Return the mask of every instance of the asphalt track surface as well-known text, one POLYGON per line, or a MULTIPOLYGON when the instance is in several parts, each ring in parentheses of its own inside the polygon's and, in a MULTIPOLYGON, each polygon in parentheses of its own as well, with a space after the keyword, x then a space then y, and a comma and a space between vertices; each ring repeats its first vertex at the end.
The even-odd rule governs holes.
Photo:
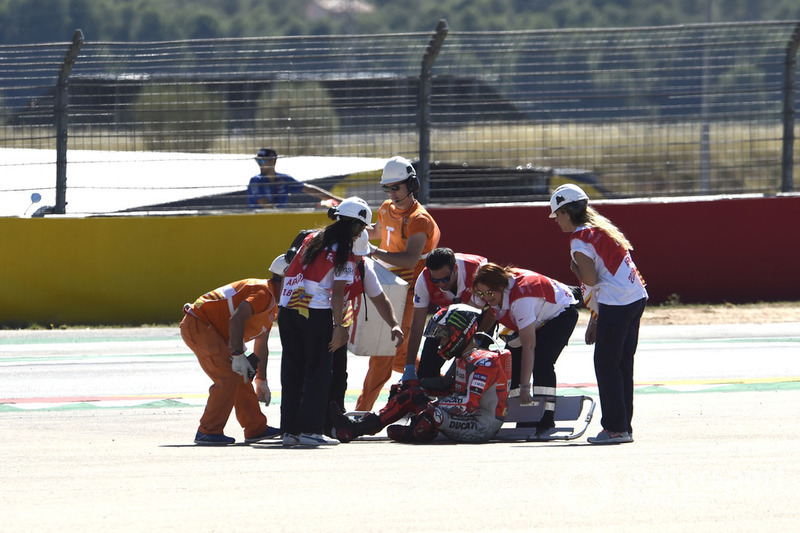
MULTIPOLYGON (((800 323, 749 326, 644 326, 636 363, 634 444, 592 446, 584 439, 600 430, 600 406, 585 436, 571 441, 404 445, 377 438, 332 447, 283 449, 278 442, 247 446, 233 416, 225 431, 241 442, 225 448, 196 447, 191 443, 210 383, 173 328, 0 332, 0 531, 553 531, 796 531, 800 520, 800 423, 797 418, 800 395, 800 323)), ((557 364, 561 395, 585 394, 597 398, 590 353, 577 333, 557 364)), ((274 354, 269 366, 274 403, 264 409, 271 424, 279 424, 279 345, 275 331, 269 343, 274 354)), ((366 359, 352 356, 348 400, 352 407, 366 367, 366 359)))

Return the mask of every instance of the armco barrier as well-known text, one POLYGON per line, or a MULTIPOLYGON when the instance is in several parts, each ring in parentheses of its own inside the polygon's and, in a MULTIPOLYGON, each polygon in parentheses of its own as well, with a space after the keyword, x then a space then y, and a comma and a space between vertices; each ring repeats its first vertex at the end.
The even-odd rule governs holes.
MULTIPOLYGON (((283 251, 299 229, 326 225, 324 212, 182 217, 0 219, 0 324, 19 326, 27 324, 128 324, 173 322, 181 319, 181 305, 206 291, 243 277, 268 277, 268 264, 283 251)), ((763 198, 700 199, 696 201, 653 201, 633 203, 597 202, 597 209, 617 224, 635 245, 634 257, 647 282, 652 303, 660 303, 676 293, 683 302, 737 302, 800 300, 797 239, 800 195, 763 198)), ((569 283, 575 282, 568 268, 568 238, 548 216, 549 208, 542 204, 469 208, 430 208, 442 231, 442 244, 460 251, 483 254, 496 262, 530 268, 569 283)))
POLYGON ((268 268, 273 258, 283 252, 300 229, 322 226, 329 222, 324 212, 280 214, 251 214, 218 216, 91 218, 80 219, 60 218, 30 219, 0 218, 0 247, 3 257, 0 267, 0 324, 19 326, 29 323, 47 324, 133 324, 175 322, 182 318, 181 304, 231 281, 248 277, 270 277, 268 268))
MULTIPOLYGON (((775 197, 671 199, 625 203, 598 202, 595 206, 600 213, 609 218, 624 232, 634 246, 633 257, 646 281, 652 303, 662 303, 675 293, 685 303, 712 302, 738 303, 762 301, 800 300, 800 277, 797 273, 800 260, 797 235, 800 230, 800 194, 775 197)), ((500 264, 510 263, 537 271, 568 283, 576 283, 569 269, 569 250, 568 237, 549 216, 549 207, 540 204, 490 208, 430 209, 442 231, 441 244, 459 251, 481 254, 500 264)))

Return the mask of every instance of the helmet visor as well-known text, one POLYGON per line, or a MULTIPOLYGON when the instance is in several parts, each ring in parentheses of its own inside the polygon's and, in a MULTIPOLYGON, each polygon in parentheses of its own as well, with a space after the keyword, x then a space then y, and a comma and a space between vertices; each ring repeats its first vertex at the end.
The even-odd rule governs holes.
POLYGON ((432 320, 427 324, 425 329, 423 335, 428 338, 436 338, 440 340, 446 340, 450 338, 450 330, 448 326, 439 323, 432 320))

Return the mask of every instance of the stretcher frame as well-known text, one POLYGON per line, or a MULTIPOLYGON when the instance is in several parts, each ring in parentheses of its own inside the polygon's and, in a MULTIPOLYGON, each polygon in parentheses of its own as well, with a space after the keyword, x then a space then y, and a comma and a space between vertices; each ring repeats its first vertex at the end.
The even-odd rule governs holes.
POLYGON ((544 401, 538 398, 534 399, 533 405, 521 406, 518 396, 509 398, 507 404, 507 413, 504 424, 495 436, 493 440, 512 441, 538 441, 571 440, 581 437, 586 431, 591 422, 596 404, 593 398, 583 395, 557 396, 554 414, 555 427, 541 436, 536 436, 536 427, 517 427, 518 423, 528 423, 532 426, 541 419, 544 412, 544 401))

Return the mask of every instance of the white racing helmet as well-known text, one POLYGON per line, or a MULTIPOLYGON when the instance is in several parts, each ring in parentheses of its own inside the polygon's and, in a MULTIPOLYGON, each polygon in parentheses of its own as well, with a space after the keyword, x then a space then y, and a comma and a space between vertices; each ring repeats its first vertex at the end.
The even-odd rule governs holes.
POLYGON ((416 177, 416 172, 410 161, 401 156, 395 156, 388 160, 384 167, 380 183, 381 185, 385 185, 404 181, 412 177, 416 177))
POLYGON ((335 215, 337 219, 343 216, 346 217, 358 220, 367 225, 368 228, 372 228, 372 212, 366 201, 358 197, 348 197, 341 202, 336 208, 335 215))
POLYGON ((555 214, 557 210, 567 204, 583 200, 587 200, 589 199, 585 192, 578 186, 573 184, 565 184, 558 187, 553 193, 550 200, 551 213, 548 218, 555 218, 555 214))

